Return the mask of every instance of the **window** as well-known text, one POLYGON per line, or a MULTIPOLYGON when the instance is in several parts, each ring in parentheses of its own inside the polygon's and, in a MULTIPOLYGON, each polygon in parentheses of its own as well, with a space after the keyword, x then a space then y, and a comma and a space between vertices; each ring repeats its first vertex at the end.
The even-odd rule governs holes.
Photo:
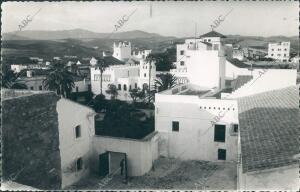
POLYGON ((271 50, 274 51, 274 49, 271 50))
POLYGON ((31 85, 30 90, 34 90, 34 87, 32 86, 31 85))
POLYGON ((135 83, 135 88, 137 88, 137 83, 135 83))
POLYGON ((287 51, 286 47, 284 50, 287 51))
POLYGON ((79 89, 77 85, 76 88, 76 92, 79 92, 79 89))
POLYGON ((281 49, 278 49, 278 51, 281 51, 281 49))
POLYGON ((208 42, 211 42, 211 39, 208 39, 208 42))
POLYGON ((75 137, 77 138, 81 137, 81 126, 79 125, 75 127, 75 137))
POLYGON ((218 160, 226 160, 226 150, 224 149, 218 149, 218 160))
POLYGON ((123 90, 126 91, 127 89, 127 85, 125 83, 123 86, 123 90))
POLYGON ((118 84, 118 90, 121 90, 121 84, 118 84))
POLYGON ((180 65, 183 66, 184 65, 184 61, 180 61, 180 65))
POLYGON ((214 130, 215 132, 214 137, 214 141, 217 142, 225 142, 225 129, 226 131, 225 127, 226 129, 225 125, 215 125, 215 130, 214 130))
POLYGON ((233 127, 233 132, 236 133, 238 132, 238 124, 234 124, 233 127))
POLYGON ((146 77, 146 73, 144 73, 144 77, 146 77))
POLYGON ((179 122, 177 121, 172 121, 172 131, 179 132, 179 122))
POLYGON ((129 90, 133 89, 132 88, 130 84, 129 86, 129 90))
POLYGON ((184 55, 184 50, 181 50, 180 53, 180 55, 184 55))
POLYGON ((271 56, 274 56, 274 54, 271 54, 271 56))
POLYGON ((284 54, 284 57, 286 57, 286 54, 284 54))
POLYGON ((42 86, 39 86, 39 90, 42 90, 42 86))
POLYGON ((81 157, 77 159, 76 162, 76 170, 78 171, 82 170, 83 166, 83 161, 81 157))

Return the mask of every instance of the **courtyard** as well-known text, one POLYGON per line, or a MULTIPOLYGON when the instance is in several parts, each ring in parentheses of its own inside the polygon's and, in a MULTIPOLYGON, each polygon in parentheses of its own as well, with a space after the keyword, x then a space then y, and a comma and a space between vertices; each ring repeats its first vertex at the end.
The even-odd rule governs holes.
POLYGON ((197 161, 191 160, 187 161, 183 161, 176 159, 160 157, 159 159, 155 161, 152 169, 146 175, 135 177, 129 177, 127 185, 124 181, 124 177, 120 176, 120 172, 118 171, 111 175, 107 176, 104 178, 94 175, 89 176, 89 177, 67 188, 70 189, 93 190, 100 189, 182 189, 180 190, 191 189, 224 190, 235 190, 236 188, 237 176, 236 163, 221 163, 202 161, 197 161))

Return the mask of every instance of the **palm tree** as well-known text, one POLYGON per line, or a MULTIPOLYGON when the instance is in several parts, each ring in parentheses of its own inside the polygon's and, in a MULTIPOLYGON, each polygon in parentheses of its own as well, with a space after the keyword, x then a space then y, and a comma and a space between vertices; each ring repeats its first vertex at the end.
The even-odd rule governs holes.
POLYGON ((49 73, 47 74, 46 78, 43 82, 43 83, 47 90, 48 89, 54 91, 59 95, 61 95, 68 98, 69 97, 73 87, 75 86, 74 82, 73 75, 67 68, 63 63, 59 62, 54 62, 50 67, 49 73))
MULTIPOLYGON (((157 58, 154 54, 149 54, 146 58, 146 62, 149 63, 149 77, 148 82, 149 80, 148 85, 148 94, 150 95, 151 91, 151 75, 152 63, 154 63, 155 65, 157 58)), ((148 99, 148 103, 152 102, 151 101, 151 99, 149 95, 148 99)))
POLYGON ((2 70, 1 71, 2 83, 2 87, 12 89, 27 89, 27 87, 24 83, 20 82, 19 78, 23 72, 27 71, 25 70, 21 71, 20 73, 16 73, 12 70, 5 66, 4 66, 2 70))
POLYGON ((172 88, 177 85, 177 79, 173 74, 167 73, 166 74, 162 74, 158 75, 158 79, 155 80, 155 84, 157 87, 159 92, 172 88))
POLYGON ((95 65, 99 68, 100 72, 100 95, 102 95, 102 79, 103 73, 108 66, 108 64, 104 59, 104 58, 100 59, 99 58, 97 65, 95 65))
POLYGON ((117 87, 113 84, 109 84, 108 86, 108 90, 106 90, 106 93, 111 95, 111 99, 113 100, 117 98, 118 94, 118 92, 117 87))

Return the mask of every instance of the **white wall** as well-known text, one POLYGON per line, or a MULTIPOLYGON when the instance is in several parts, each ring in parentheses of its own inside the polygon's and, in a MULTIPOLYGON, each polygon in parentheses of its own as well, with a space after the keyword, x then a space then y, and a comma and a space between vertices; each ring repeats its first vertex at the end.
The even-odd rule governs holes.
POLYGON ((76 92, 76 87, 78 88, 78 92, 83 92, 88 91, 88 86, 90 82, 91 81, 88 81, 84 79, 85 80, 79 81, 74 82, 75 86, 72 88, 72 92, 76 92))
MULTIPOLYGON (((104 95, 108 98, 109 98, 109 94, 108 96, 105 91, 107 90, 109 84, 114 84, 117 88, 120 83, 122 88, 120 92, 119 90, 120 98, 122 100, 125 93, 123 93, 123 87, 125 83, 127 87, 126 95, 127 94, 128 96, 129 92, 129 86, 130 84, 133 89, 135 83, 140 83, 138 82, 139 72, 140 68, 139 65, 129 66, 131 65, 120 65, 116 66, 112 66, 106 69, 103 73, 102 91, 104 95)), ((91 84, 92 92, 95 94, 100 94, 100 70, 92 67, 91 70, 91 84)))
POLYGON ((143 175, 149 171, 152 167, 153 162, 158 158, 158 152, 157 154, 158 149, 157 140, 158 136, 156 133, 152 133, 148 139, 142 139, 140 140, 121 138, 105 136, 95 136, 93 139, 93 146, 94 166, 94 170, 96 173, 99 169, 99 161, 98 159, 100 154, 107 152, 105 151, 115 152, 126 153, 127 157, 128 173, 129 176, 139 176, 143 175))
POLYGON ((280 89, 290 86, 296 85, 297 71, 296 69, 257 69, 253 70, 253 79, 238 89, 233 92, 228 98, 236 98, 260 93, 273 90, 280 89))
POLYGON ((27 66, 23 65, 16 64, 12 64, 11 66, 11 70, 12 70, 18 73, 22 70, 25 69, 27 69, 27 66))
POLYGON ((283 61, 283 60, 288 61, 289 57, 290 49, 290 42, 281 42, 277 43, 269 43, 268 48, 268 57, 273 58, 278 60, 283 61))
POLYGON ((266 170, 261 172, 249 173, 242 173, 241 168, 239 170, 239 190, 274 190, 278 191, 285 190, 290 190, 294 191, 299 190, 299 165, 295 165, 293 166, 287 166, 274 169, 266 170))
POLYGON ((62 188, 72 184, 89 174, 89 164, 91 153, 91 141, 94 134, 94 111, 87 107, 66 99, 61 98, 57 104, 59 135, 59 144, 61 160, 62 178, 62 188), (79 171, 69 171, 68 167, 76 166, 76 158, 83 157, 83 169, 79 171), (75 128, 77 125, 81 125, 81 137, 77 138, 75 136, 75 128))
POLYGON ((230 62, 226 60, 226 70, 225 68, 226 74, 226 79, 235 79, 238 77, 236 76, 243 75, 251 75, 251 71, 246 68, 240 68, 234 65, 230 62))
MULTIPOLYGON (((219 87, 219 85, 220 77, 225 76, 225 68, 221 67, 225 65, 225 57, 220 55, 219 51, 207 51, 189 50, 187 53, 187 62, 186 60, 187 68, 187 75, 190 83, 195 84, 201 86, 211 87, 211 88, 215 87, 219 87)), ((223 77, 221 81, 225 81, 223 77)))
POLYGON ((226 149, 227 157, 226 161, 236 161, 237 157, 237 135, 231 135, 231 123, 238 123, 238 115, 237 102, 234 100, 200 99, 196 96, 184 95, 170 95, 156 94, 155 109, 155 130, 159 132, 161 140, 159 143, 161 143, 159 151, 161 155, 171 157, 183 159, 197 160, 218 161, 218 149, 226 149), (216 122, 216 124, 221 124, 226 125, 226 134, 225 143, 221 142, 214 142, 214 126, 212 125, 212 121, 216 122), (179 132, 172 132, 172 121, 179 121, 179 132), (220 116, 221 113, 224 117, 217 121, 214 120, 215 117, 220 116))

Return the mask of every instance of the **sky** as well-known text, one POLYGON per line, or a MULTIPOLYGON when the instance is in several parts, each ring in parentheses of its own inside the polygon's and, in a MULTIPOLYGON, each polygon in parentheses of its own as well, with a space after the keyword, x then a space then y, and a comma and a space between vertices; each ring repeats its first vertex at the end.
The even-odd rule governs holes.
POLYGON ((18 25, 22 25, 22 21, 35 15, 22 30, 61 30, 78 29, 78 28, 101 33, 108 33, 113 32, 120 19, 129 15, 136 10, 123 25, 117 30, 120 32, 124 31, 139 30, 168 36, 183 37, 194 36, 196 31, 196 35, 200 35, 210 31, 213 24, 221 15, 222 20, 215 30, 225 35, 273 36, 275 35, 294 36, 298 36, 299 32, 299 3, 296 1, 271 1, 267 2, 263 1, 256 2, 250 1, 230 1, 228 2, 219 0, 215 2, 208 1, 184 2, 150 2, 148 1, 138 2, 78 2, 6 2, 1 4, 2 12, 2 33, 20 30, 18 25), (227 13, 228 15, 224 18, 227 13))

